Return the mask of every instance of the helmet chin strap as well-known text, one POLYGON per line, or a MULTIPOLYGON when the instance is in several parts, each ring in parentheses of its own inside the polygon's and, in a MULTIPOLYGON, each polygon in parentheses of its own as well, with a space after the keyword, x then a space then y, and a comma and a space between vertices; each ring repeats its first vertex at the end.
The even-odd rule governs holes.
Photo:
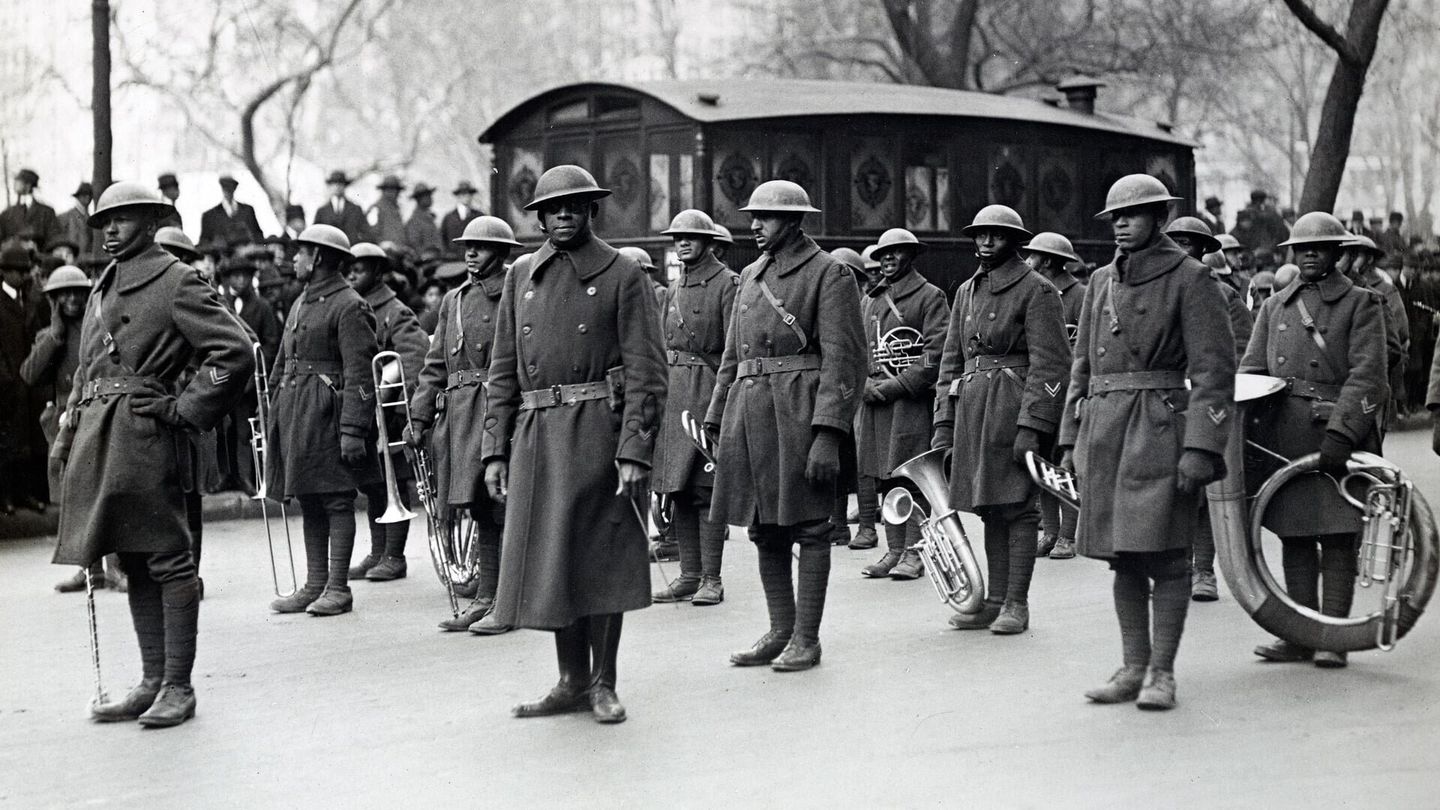
POLYGON ((139 254, 154 243, 155 226, 153 222, 146 228, 138 230, 132 238, 124 244, 113 255, 114 259, 122 261, 139 254))

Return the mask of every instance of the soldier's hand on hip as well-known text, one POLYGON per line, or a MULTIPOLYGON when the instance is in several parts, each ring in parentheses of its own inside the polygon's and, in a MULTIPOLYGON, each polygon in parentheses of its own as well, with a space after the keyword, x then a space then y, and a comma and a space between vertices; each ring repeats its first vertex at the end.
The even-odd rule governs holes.
POLYGON ((501 460, 495 460, 487 463, 484 474, 484 481, 487 493, 491 499, 500 504, 504 504, 508 493, 508 462, 501 460))
POLYGON ((1075 467, 1074 452, 1073 448, 1064 448, 1057 466, 1062 469, 1072 473, 1075 473, 1075 467))
POLYGON ((340 439, 340 450, 342 459, 348 464, 353 465, 360 463, 366 457, 365 442, 361 437, 342 432, 340 439))
POLYGON ((649 492, 648 484, 650 472, 648 468, 633 462, 621 461, 617 463, 618 479, 619 485, 616 493, 632 499, 648 496, 649 492))
POLYGON ((131 394, 129 400, 132 412, 138 415, 150 418, 174 427, 187 428, 190 424, 179 414, 176 397, 167 393, 156 383, 145 389, 131 394))
POLYGON ((418 449, 427 446, 431 430, 428 423, 412 419, 412 423, 403 428, 402 439, 405 444, 412 448, 418 449))
POLYGON ((812 484, 825 484, 833 482, 838 478, 840 469, 839 454, 840 437, 833 431, 821 429, 817 431, 810 448, 806 468, 806 478, 812 484))
POLYGON ((1224 475, 1224 464, 1218 455, 1207 451, 1192 448, 1184 450, 1178 462, 1176 483, 1177 488, 1188 494, 1196 493, 1207 484, 1217 480, 1224 475))
POLYGON ((1025 427, 1019 427, 1017 433, 1012 450, 1014 460, 1019 463, 1025 463, 1027 453, 1032 452, 1040 455, 1041 437, 1039 432, 1031 428, 1025 427))

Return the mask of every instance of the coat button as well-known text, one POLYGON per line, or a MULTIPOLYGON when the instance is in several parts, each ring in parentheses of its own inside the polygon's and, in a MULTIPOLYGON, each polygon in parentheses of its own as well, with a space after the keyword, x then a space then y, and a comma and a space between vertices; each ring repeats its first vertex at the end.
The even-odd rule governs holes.
POLYGON ((752 378, 746 380, 747 386, 753 387, 755 385, 756 381, 752 378))
POLYGON ((1102 346, 1096 349, 1096 354, 1099 356, 1104 356, 1106 353, 1106 348, 1102 346))
POLYGON ((1287 324, 1282 323, 1277 326, 1277 330, 1282 332, 1287 330, 1287 324))
POLYGON ((593 286, 588 287, 586 291, 588 296, 595 296, 597 293, 597 288, 593 286))
POLYGON ((586 325, 582 323, 577 326, 577 330, 581 333, 585 333, 589 330, 586 325))
POLYGON ((742 349, 746 351, 747 352, 749 351, 751 347, 749 343, 746 343, 742 344, 742 349))
POLYGON ((1309 361, 1309 365, 1313 368, 1317 368, 1320 364, 1318 360, 1313 359, 1309 361))
POLYGON ((487 322, 491 319, 489 315, 485 315, 483 316, 482 317, 482 321, 487 322))
POLYGON ((743 312, 748 312, 749 306, 748 308, 748 304, 743 304, 740 306, 740 310, 743 314, 743 312))
POLYGON ((531 334, 532 328, 528 325, 524 325, 522 328, 522 334, 527 335, 531 334))
POLYGON ((528 364, 527 367, 527 371, 531 374, 535 374, 537 371, 537 367, 533 364, 528 364))
POLYGON ((699 307, 696 307, 692 309, 692 313, 697 315, 700 314, 701 310, 699 307))
POLYGON ((988 319, 992 321, 996 319, 996 313, 992 312, 988 314, 988 319))
POLYGON ((1282 365, 1286 363, 1286 358, 1282 356, 1281 356, 1277 358, 1277 363, 1278 365, 1282 365))
POLYGON ((534 299, 533 298, 535 294, 533 289, 531 290, 527 290, 522 297, 526 300, 534 299))

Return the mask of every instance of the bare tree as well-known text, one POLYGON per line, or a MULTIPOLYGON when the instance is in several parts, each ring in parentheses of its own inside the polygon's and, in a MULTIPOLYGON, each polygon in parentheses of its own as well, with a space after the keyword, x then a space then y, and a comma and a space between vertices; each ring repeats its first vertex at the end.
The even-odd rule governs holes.
POLYGON ((110 41, 111 13, 109 0, 92 0, 91 16, 92 28, 92 97, 91 102, 93 139, 92 184, 97 195, 111 184, 113 139, 111 125, 111 64, 110 41))

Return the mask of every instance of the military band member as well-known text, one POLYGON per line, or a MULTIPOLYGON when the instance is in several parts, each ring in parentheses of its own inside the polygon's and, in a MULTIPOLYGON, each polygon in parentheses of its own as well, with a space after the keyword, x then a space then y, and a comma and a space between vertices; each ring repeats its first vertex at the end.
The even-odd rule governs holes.
POLYGON ((712 253, 718 261, 724 263, 729 249, 735 245, 733 236, 730 230, 724 225, 716 223, 715 228, 715 236, 710 248, 712 253))
MULTIPOLYGON (((845 545, 851 549, 862 550, 875 548, 879 541, 875 526, 879 511, 876 479, 858 472, 858 458, 854 485, 857 507, 857 531, 853 537, 849 534, 848 525, 849 497, 846 486, 837 487, 837 500, 835 512, 831 515, 832 533, 836 545, 845 545)), ((870 271, 866 271, 867 260, 850 248, 841 247, 831 251, 832 257, 849 267, 854 275, 859 290, 863 293, 870 287, 870 271)), ((861 413, 857 408, 854 433, 858 438, 861 413)), ((874 275, 878 279, 878 262, 871 260, 875 265, 874 275)))
POLYGON ((491 365, 482 451, 487 492, 507 506, 495 615, 504 624, 554 631, 560 679, 549 695, 514 708, 515 716, 531 717, 590 709, 598 723, 622 722, 627 715, 615 692, 623 612, 646 607, 651 602, 642 503, 648 501, 651 458, 665 402, 666 379, 653 289, 642 268, 591 233, 591 223, 608 191, 599 187, 589 172, 571 164, 547 169, 526 209, 536 211, 548 238, 523 271, 512 270, 505 281, 491 365))
POLYGON ((353 600, 348 577, 354 542, 356 489, 370 486, 381 477, 375 446, 375 395, 371 365, 377 350, 374 312, 341 274, 352 255, 348 237, 333 225, 308 226, 298 238, 294 270, 305 287, 288 315, 272 381, 269 469, 267 484, 279 498, 297 498, 301 506, 307 566, 306 582, 295 594, 272 601, 270 608, 279 613, 307 612, 314 616, 330 616, 352 611, 353 600))
MULTIPOLYGON (((1299 478, 1274 494, 1263 519, 1264 526, 1282 539, 1282 568, 1288 594, 1297 603, 1328 616, 1346 617, 1352 604, 1361 513, 1336 495, 1334 482, 1324 476, 1343 477, 1352 451, 1379 452, 1379 423, 1387 397, 1383 296, 1374 291, 1357 286, 1336 267, 1351 236, 1340 221, 1324 211, 1300 216, 1282 247, 1291 247, 1300 273, 1299 282, 1274 295, 1260 310, 1256 328, 1239 370, 1287 378, 1286 395, 1267 410, 1254 413, 1246 429, 1271 451, 1292 459, 1319 450, 1320 471, 1299 478)), ((1311 660, 1319 667, 1345 667, 1347 653, 1308 649, 1282 639, 1256 648, 1255 653, 1268 660, 1285 662, 1311 660)))
POLYGON ((190 549, 185 492, 196 488, 190 433, 211 429, 242 395, 253 370, 250 342, 214 290, 197 273, 153 244, 158 220, 171 209, 158 192, 136 183, 121 182, 104 191, 88 224, 100 229, 104 251, 113 258, 90 294, 80 332, 79 368, 68 401, 66 421, 51 456, 66 465, 55 563, 85 566, 107 553, 118 552, 129 582, 128 599, 142 659, 142 681, 120 700, 92 706, 92 718, 101 722, 136 720, 147 726, 176 726, 193 716, 197 705, 190 679, 196 648, 200 587, 190 549), (177 381, 193 361, 201 370, 182 389, 177 381))
MULTIPOLYGON (((1405 372, 1408 362, 1410 336, 1409 321, 1400 293, 1387 275, 1376 266, 1376 262, 1385 257, 1385 253, 1377 248, 1373 240, 1363 235, 1355 235, 1351 243, 1347 244, 1345 253, 1338 266, 1357 286, 1373 290, 1382 296, 1386 305, 1384 310, 1387 345, 1387 379, 1394 399, 1403 388, 1405 372)), ((1382 440, 1396 403, 1393 399, 1385 408, 1386 417, 1382 422, 1382 440)))
POLYGON ((830 570, 830 516, 834 507, 842 446, 851 431, 865 375, 864 342, 856 287, 850 270, 821 249, 801 228, 805 212, 817 212, 804 189, 789 180, 771 180, 757 186, 743 210, 753 215, 751 230, 763 255, 744 270, 712 401, 705 419, 706 429, 718 435, 718 459, 711 519, 747 527, 756 551, 771 627, 751 648, 732 653, 731 662, 742 667, 769 664, 777 671, 799 671, 821 663, 819 632, 830 570), (792 590, 792 547, 799 544, 798 580, 792 590))
POLYGON ((428 447, 436 485, 436 504, 446 511, 445 525, 454 527, 461 512, 468 512, 476 532, 470 549, 478 566, 473 600, 458 615, 440 622, 440 628, 449 631, 469 630, 486 635, 505 633, 512 628, 493 619, 505 509, 503 504, 490 498, 485 489, 481 459, 486 406, 485 385, 494 345, 499 305, 507 273, 505 262, 511 251, 521 246, 507 222, 489 215, 473 218, 454 242, 462 249, 467 280, 442 298, 436 330, 411 403, 413 430, 405 438, 412 447, 428 447))
POLYGON ((677 214, 663 234, 672 237, 683 272, 667 289, 661 329, 668 374, 666 409, 655 450, 651 487, 658 494, 667 495, 672 505, 671 530, 679 549, 680 576, 652 596, 655 602, 689 601, 700 606, 719 604, 725 598, 720 569, 729 526, 710 517, 714 473, 705 470, 705 461, 681 425, 681 413, 688 410, 697 420, 702 420, 711 400, 740 276, 714 257, 711 249, 715 224, 706 213, 689 208, 677 214))
MULTIPOLYGON (((1067 270, 1070 262, 1081 262, 1069 239, 1059 233, 1043 232, 1035 235, 1023 249, 1027 265, 1050 281, 1060 293, 1066 337, 1073 351, 1086 285, 1067 270)), ((1045 491, 1040 491, 1039 498, 1041 535, 1035 556, 1053 559, 1070 559, 1075 557, 1075 542, 1078 517, 1077 510, 1045 491)))
POLYGON ((1061 299, 1056 287, 1024 263, 1018 255, 1020 243, 1031 236, 1017 212, 1001 204, 982 208, 963 232, 974 240, 979 266, 976 275, 962 285, 949 319, 937 385, 938 398, 932 447, 953 449, 949 489, 954 508, 979 514, 983 522, 988 573, 988 595, 979 613, 951 615, 949 624, 956 629, 984 629, 1003 635, 1021 634, 1029 628, 1028 592, 1035 562, 1039 516, 1035 487, 1024 464, 1026 452, 1050 453, 1064 398, 1070 347, 1065 331, 1061 299))
POLYGON ((1136 701, 1141 709, 1164 710, 1175 706, 1174 662, 1191 596, 1190 564, 1203 487, 1224 475, 1222 452, 1233 421, 1234 349, 1225 303, 1206 266, 1192 259, 1161 231, 1174 196, 1154 177, 1136 174, 1123 177, 1110 187, 1101 217, 1109 217, 1118 249, 1115 259, 1092 276, 1086 292, 1059 441, 1065 451, 1061 466, 1075 466, 1080 492, 1079 552, 1084 556, 1107 560, 1115 574, 1113 592, 1125 662, 1108 683, 1085 694, 1096 703, 1136 701))
MULTIPOLYGON (((418 378, 430 346, 429 339, 412 310, 402 302, 383 279, 390 261, 385 252, 375 244, 362 242, 351 247, 353 259, 346 267, 345 278, 352 288, 364 298, 374 314, 377 351, 399 352, 404 377, 411 388, 403 393, 408 396, 418 378)), ((407 564, 404 554, 411 521, 382 524, 377 521, 385 513, 387 502, 387 485, 383 477, 361 488, 366 495, 371 544, 370 552, 349 570, 348 578, 375 581, 390 581, 407 576, 407 564)), ((392 454, 392 465, 398 480, 396 487, 400 502, 408 508, 412 505, 407 482, 413 480, 410 464, 402 454, 392 454)), ((395 418, 389 421, 389 436, 398 439, 405 425, 395 409, 389 409, 395 418)))
MULTIPOLYGON (((935 388, 950 309, 941 290, 915 271, 915 259, 926 248, 908 229, 896 228, 883 232, 872 255, 881 262, 881 280, 862 299, 861 310, 870 361, 859 410, 857 444, 859 474, 874 480, 876 489, 883 489, 895 467, 930 449, 935 388)), ((863 575, 871 578, 915 579, 924 574, 924 566, 914 547, 921 538, 918 512, 903 526, 886 526, 887 551, 879 561, 861 570, 863 575)))

